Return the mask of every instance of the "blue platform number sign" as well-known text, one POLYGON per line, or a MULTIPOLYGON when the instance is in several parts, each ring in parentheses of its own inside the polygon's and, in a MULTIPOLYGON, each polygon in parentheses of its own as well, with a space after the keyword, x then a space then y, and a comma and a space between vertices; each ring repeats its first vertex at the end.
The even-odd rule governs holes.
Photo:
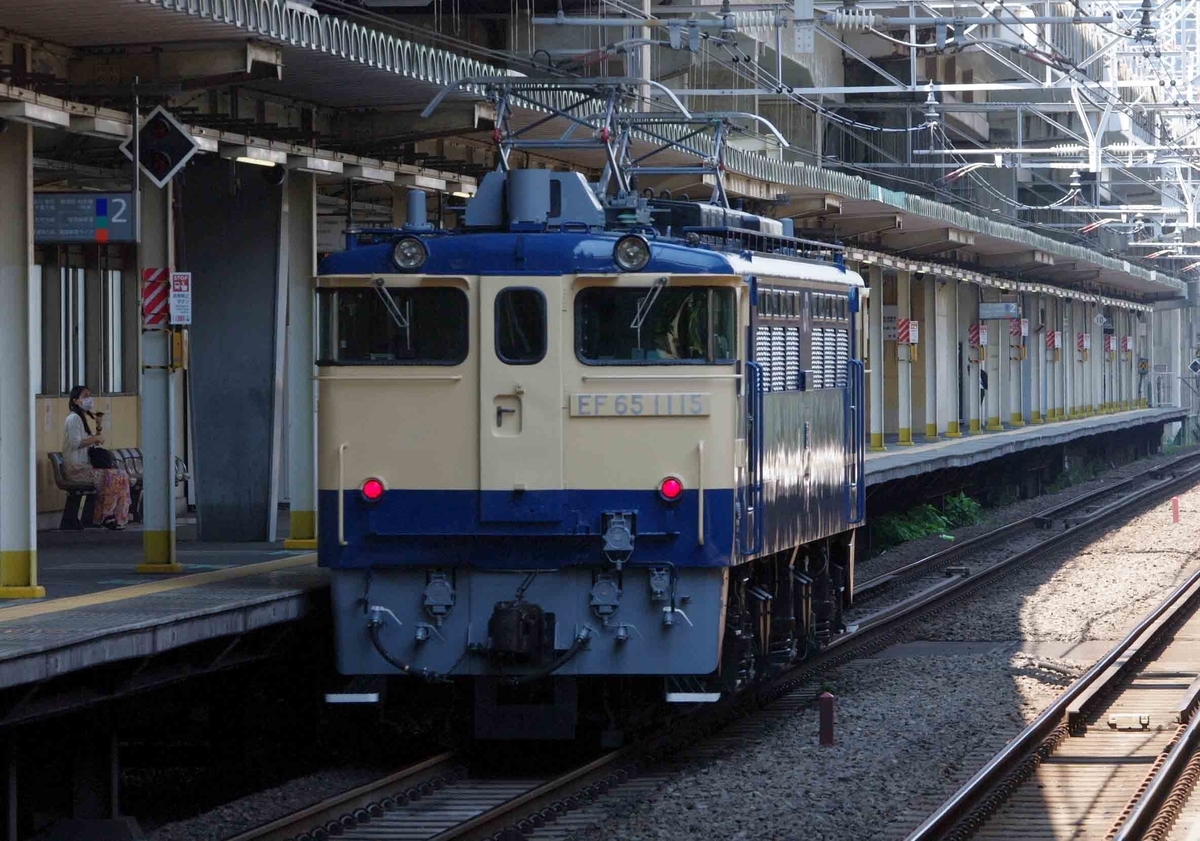
POLYGON ((135 242, 130 193, 63 193, 36 193, 34 197, 35 241, 41 243, 121 243, 135 242))

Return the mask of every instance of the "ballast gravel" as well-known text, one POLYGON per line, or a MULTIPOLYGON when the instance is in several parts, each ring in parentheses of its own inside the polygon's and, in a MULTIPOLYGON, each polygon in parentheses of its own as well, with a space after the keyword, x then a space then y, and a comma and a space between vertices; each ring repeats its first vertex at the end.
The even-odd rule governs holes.
MULTIPOLYGON (((1181 523, 1174 524, 1168 502, 1088 543, 1046 558, 910 631, 905 645, 848 664, 824 679, 837 698, 837 745, 819 747, 817 713, 811 706, 789 716, 768 718, 759 733, 688 765, 646 799, 610 811, 606 822, 575 834, 576 839, 638 841, 687 838, 856 841, 860 839, 903 839, 1096 658, 1090 653, 1076 661, 1035 658, 1016 649, 1023 642, 1070 643, 1086 640, 1117 640, 1200 564, 1200 488, 1180 494, 1181 523)), ((1088 651, 1108 648, 1100 641, 1088 651)))
POLYGON ((285 784, 250 795, 189 819, 162 825, 146 836, 147 841, 221 841, 314 804, 337 794, 371 782, 381 776, 378 769, 344 767, 325 770, 289 781, 285 784))

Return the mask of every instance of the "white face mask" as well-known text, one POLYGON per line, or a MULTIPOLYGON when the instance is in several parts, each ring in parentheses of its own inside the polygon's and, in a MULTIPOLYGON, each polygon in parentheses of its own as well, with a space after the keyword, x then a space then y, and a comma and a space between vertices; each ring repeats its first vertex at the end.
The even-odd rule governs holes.
POLYGON ((93 407, 93 398, 90 396, 79 401, 78 401, 81 408, 86 411, 91 411, 93 407))

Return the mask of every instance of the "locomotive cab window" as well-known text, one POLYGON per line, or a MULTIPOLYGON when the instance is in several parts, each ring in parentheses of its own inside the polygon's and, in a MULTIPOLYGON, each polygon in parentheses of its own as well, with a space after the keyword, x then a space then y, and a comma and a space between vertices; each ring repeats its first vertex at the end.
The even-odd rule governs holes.
POLYGON ((495 299, 495 343, 497 357, 506 364, 520 365, 535 364, 545 357, 547 342, 547 314, 545 297, 540 290, 528 288, 507 288, 498 293, 495 299))
POLYGON ((664 280, 650 287, 588 287, 578 293, 575 306, 576 352, 582 362, 593 364, 730 364, 735 358, 736 310, 735 289, 728 287, 670 287, 664 280))
POLYGON ((462 290, 449 287, 393 288, 357 287, 318 290, 319 328, 318 365, 455 365, 465 361, 468 351, 469 314, 467 296, 462 290))

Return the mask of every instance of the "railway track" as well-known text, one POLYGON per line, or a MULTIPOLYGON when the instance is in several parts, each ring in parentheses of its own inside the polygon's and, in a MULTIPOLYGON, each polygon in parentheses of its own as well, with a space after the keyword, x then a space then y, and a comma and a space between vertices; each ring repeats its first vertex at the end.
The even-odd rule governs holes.
MULTIPOLYGON (((396 841, 478 839, 505 841, 532 836, 542 839, 560 837, 594 821, 589 806, 612 789, 656 788, 660 781, 652 770, 666 758, 756 713, 764 705, 786 699, 807 701, 814 691, 805 688, 818 674, 889 645, 909 623, 966 599, 1025 565, 1103 528, 1112 515, 1134 516, 1140 509, 1200 480, 1200 453, 1192 453, 1111 486, 978 537, 884 576, 890 583, 878 582, 873 590, 933 574, 985 547, 995 547, 1024 529, 1042 529, 1045 539, 982 568, 963 570, 863 619, 816 655, 749 692, 718 704, 701 706, 666 730, 634 745, 596 757, 569 772, 550 778, 473 778, 461 758, 451 753, 434 757, 355 790, 237 836, 227 841, 324 841, 336 837, 345 841, 396 841)), ((1195 584, 1200 594, 1200 572, 1195 584)))
POLYGON ((1190 790, 1200 772, 1196 757, 1200 720, 1195 714, 1200 703, 1200 575, 1197 571, 1072 685, 909 836, 909 841, 984 839, 1165 839, 1177 812, 1187 801, 1190 790))

